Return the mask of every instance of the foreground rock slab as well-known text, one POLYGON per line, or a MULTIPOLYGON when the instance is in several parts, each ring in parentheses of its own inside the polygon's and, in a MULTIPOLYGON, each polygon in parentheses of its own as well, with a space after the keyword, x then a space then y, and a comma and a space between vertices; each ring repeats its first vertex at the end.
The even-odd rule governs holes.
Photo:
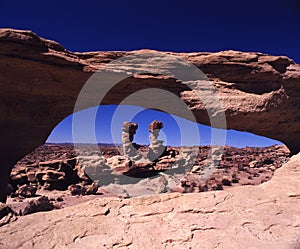
POLYGON ((100 198, 75 206, 49 212, 32 214, 23 217, 0 228, 0 248, 6 249, 25 248, 125 248, 198 248, 208 249, 213 248, 264 248, 295 249, 300 247, 300 154, 291 158, 289 162, 276 171, 271 181, 262 184, 258 186, 243 186, 230 188, 225 191, 214 191, 195 194, 183 194, 175 193, 128 199, 110 198, 100 198))

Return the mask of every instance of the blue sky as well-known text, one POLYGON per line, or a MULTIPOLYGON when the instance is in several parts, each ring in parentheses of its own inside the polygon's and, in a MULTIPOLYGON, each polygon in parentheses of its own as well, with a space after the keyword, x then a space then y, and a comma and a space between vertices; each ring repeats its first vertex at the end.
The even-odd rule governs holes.
MULTIPOLYGON (((94 0, 76 1, 53 0, 49 2, 37 1, 20 1, 0 0, 0 26, 21 29, 29 29, 43 37, 57 41, 70 51, 131 50, 145 48, 167 51, 217 51, 231 49, 245 51, 255 51, 278 55, 286 55, 300 63, 299 43, 300 39, 300 5, 297 0, 281 0, 265 1, 261 0, 243 1, 232 0, 228 1, 216 0, 208 1, 190 0, 180 1, 176 0, 170 1, 157 0, 147 1, 134 0, 122 1, 98 1, 94 0)), ((149 119, 165 119, 164 133, 168 134, 168 143, 178 144, 176 126, 170 116, 152 111, 144 111, 135 118, 141 125, 136 137, 138 142, 148 143, 147 127, 149 119)), ((262 139, 243 133, 229 132, 227 140, 228 144, 240 146, 247 145, 266 145, 274 141, 262 139)), ((71 129, 70 123, 71 117, 67 117, 53 132, 49 140, 53 142, 69 141, 71 129)), ((209 140, 209 136, 201 134, 209 134, 209 128, 199 126, 201 143, 209 140)), ((113 105, 101 108, 102 117, 110 118, 114 109, 113 105)), ((109 135, 99 135, 100 142, 109 142, 109 135)), ((109 126, 109 122, 98 125, 105 127, 109 126)))
MULTIPOLYGON (((120 106, 120 109, 114 121, 113 116, 117 106, 111 105, 107 106, 94 107, 97 109, 97 117, 95 123, 95 127, 96 141, 100 143, 121 143, 121 127, 123 122, 130 120, 127 118, 132 113, 137 113, 131 121, 137 122, 139 126, 134 139, 135 142, 141 144, 149 144, 149 137, 148 126, 154 119, 163 121, 164 127, 161 131, 160 139, 164 140, 166 145, 178 146, 183 145, 206 145, 211 143, 211 134, 212 132, 210 127, 194 123, 190 121, 161 112, 153 110, 146 110, 140 107, 126 106, 120 106), (185 130, 186 137, 182 139, 180 134, 182 134, 180 127, 185 130), (195 130, 198 129, 198 135, 195 130)), ((239 147, 252 146, 268 146, 274 144, 280 144, 280 142, 267 138, 244 132, 230 130, 227 132, 226 143, 228 145, 239 147)), ((72 142, 72 114, 68 117, 64 119, 52 132, 48 140, 49 143, 72 142)), ((91 128, 88 126, 84 126, 85 122, 81 122, 84 124, 81 126, 82 132, 78 139, 84 143, 88 143, 94 140, 85 131, 91 128)), ((91 108, 80 112, 73 115, 78 115, 79 120, 86 120, 89 115, 91 115, 93 107, 91 108)))
POLYGON ((161 0, 144 1, 136 0, 123 1, 119 0, 104 1, 92 0, 79 1, 53 0, 49 2, 39 1, 22 1, 0 0, 0 27, 11 27, 32 30, 41 36, 58 41, 71 51, 114 50, 130 50, 142 48, 149 48, 161 50, 184 51, 217 51, 227 49, 232 49, 246 51, 259 51, 279 55, 287 55, 300 63, 299 45, 300 35, 300 5, 298 0, 255 0, 249 1, 231 0, 227 1, 219 0, 202 1, 196 0, 175 0, 171 1, 161 0))

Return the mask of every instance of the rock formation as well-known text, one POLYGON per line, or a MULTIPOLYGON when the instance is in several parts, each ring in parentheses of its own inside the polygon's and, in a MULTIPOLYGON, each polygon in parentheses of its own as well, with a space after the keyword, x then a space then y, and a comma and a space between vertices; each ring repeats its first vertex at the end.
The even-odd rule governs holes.
POLYGON ((0 227, 0 248, 10 249, 25 248, 45 248, 45 242, 48 248, 122 248, 196 248, 210 249, 214 248, 227 249, 254 248, 267 249, 271 248, 286 249, 298 249, 300 242, 300 220, 299 216, 300 208, 300 180, 300 155, 297 155, 275 172, 274 176, 270 181, 257 186, 248 186, 229 188, 223 191, 217 191, 189 194, 170 193, 151 196, 127 199, 113 198, 98 198, 78 205, 49 212, 37 213, 33 215, 22 216, 15 221, 0 227))
POLYGON ((166 150, 166 146, 163 145, 164 141, 160 140, 158 140, 158 138, 160 130, 161 129, 163 128, 163 124, 161 121, 157 121, 155 120, 149 124, 149 132, 151 133, 149 137, 150 141, 150 143, 148 155, 149 160, 154 161, 156 161, 159 157, 163 155, 163 154, 166 150))
POLYGON ((70 190, 71 195, 92 195, 97 193, 98 189, 98 184, 95 182, 92 183, 92 184, 86 187, 79 184, 73 184, 68 187, 69 192, 70 190))
POLYGON ((48 197, 43 196, 35 200, 30 201, 23 211, 22 215, 32 214, 33 213, 47 211, 53 210, 55 207, 50 201, 48 198, 48 197))
POLYGON ((238 148, 225 146, 222 158, 217 167, 213 169, 208 177, 202 177, 203 171, 208 166, 206 161, 211 150, 209 146, 194 147, 169 147, 163 155, 153 162, 147 159, 148 146, 140 146, 139 153, 144 157, 137 161, 127 158, 117 153, 121 153, 113 146, 102 146, 98 149, 91 145, 84 145, 84 154, 74 159, 74 147, 70 145, 55 145, 47 144, 41 146, 18 162, 12 171, 10 179, 10 189, 8 194, 11 198, 9 202, 14 203, 34 196, 63 192, 67 189, 70 195, 84 195, 97 194, 98 188, 104 189, 113 194, 118 193, 117 189, 127 191, 127 197, 153 193, 157 193, 159 189, 165 192, 179 192, 183 193, 198 192, 225 189, 229 186, 252 185, 258 185, 271 179, 274 172, 289 160, 289 152, 285 146, 272 146, 264 148, 238 148), (99 161, 100 154, 106 155, 99 161), (61 179, 57 176, 64 175, 61 179), (165 183, 165 188, 160 187, 165 183), (157 192, 155 189, 158 183, 157 192))
MULTIPOLYGON (((12 221, 16 220, 15 214, 11 208, 7 205, 2 203, 0 203, 0 227, 7 224, 8 223, 12 221)), ((1 247, 1 243, 0 245, 1 247)))
POLYGON ((37 187, 30 185, 25 185, 27 184, 20 186, 16 192, 16 194, 24 197, 31 197, 35 196, 37 189, 37 187))
MULTIPOLYGON (((10 170, 17 161, 37 147, 44 143, 55 126, 62 120, 73 112, 77 97, 82 87, 92 74, 112 60, 144 51, 121 52, 94 52, 74 53, 68 51, 56 42, 41 38, 32 32, 8 29, 0 29, 0 135, 1 139, 0 144, 1 155, 0 162, 0 201, 5 202, 6 196, 6 188, 10 170)), ((233 129, 250 132, 278 140, 286 144, 293 154, 300 151, 300 114, 299 110, 300 96, 300 66, 285 56, 274 56, 251 52, 223 51, 215 53, 165 53, 183 58, 201 69, 215 86, 225 112, 228 129, 233 129)), ((210 121, 203 103, 194 97, 192 91, 179 81, 173 78, 152 74, 136 74, 121 81, 106 95, 101 104, 118 104, 131 93, 148 88, 158 88, 170 91, 181 98, 195 115, 197 122, 210 125, 210 121)), ((90 107, 95 103, 96 99, 86 99, 86 105, 79 107, 83 109, 90 107)), ((126 68, 122 68, 110 68, 111 72, 121 72, 126 73, 126 68)), ((157 66, 163 68, 158 59, 157 66)), ((173 114, 182 115, 174 110, 173 114)))
POLYGON ((134 142, 133 144, 134 133, 135 135, 137 128, 138 130, 138 124, 133 122, 124 122, 122 128, 122 136, 123 150, 124 156, 126 156, 130 158, 137 158, 138 157, 136 148, 134 142))

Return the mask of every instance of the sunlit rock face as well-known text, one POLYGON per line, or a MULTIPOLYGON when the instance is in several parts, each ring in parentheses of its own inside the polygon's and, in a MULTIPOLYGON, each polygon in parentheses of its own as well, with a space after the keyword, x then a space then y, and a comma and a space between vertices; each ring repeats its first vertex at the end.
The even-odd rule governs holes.
MULTIPOLYGON (((1 152, 0 165, 0 201, 5 201, 6 184, 10 170, 16 162, 35 148, 44 143, 52 130, 61 120, 72 113, 78 95, 82 87, 92 74, 109 62, 127 55, 144 52, 145 51, 119 52, 94 52, 74 53, 68 51, 56 42, 41 38, 32 32, 8 29, 0 29, 0 131, 1 139, 0 146, 1 152)), ((293 154, 299 152, 300 114, 299 110, 300 86, 300 66, 285 56, 274 56, 253 52, 249 53, 233 51, 223 51, 215 53, 165 53, 183 58, 203 71, 216 88, 226 115, 227 128, 250 132, 281 141, 287 145, 293 154)), ((138 90, 149 88, 158 88, 170 91, 181 98, 195 115, 197 122, 210 125, 209 119, 205 107, 201 101, 195 98, 191 90, 176 79, 159 75, 137 75, 120 81, 105 97, 102 104, 119 104, 125 97, 138 90)), ((122 68, 111 68, 112 71, 122 71, 122 68)))

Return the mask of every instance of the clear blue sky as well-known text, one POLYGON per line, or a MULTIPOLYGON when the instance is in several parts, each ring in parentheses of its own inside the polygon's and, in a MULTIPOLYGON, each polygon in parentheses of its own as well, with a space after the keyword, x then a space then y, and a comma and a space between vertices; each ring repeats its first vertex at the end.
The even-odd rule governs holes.
POLYGON ((246 51, 259 51, 279 55, 287 55, 300 63, 299 43, 300 39, 300 5, 298 0, 254 0, 250 1, 230 0, 226 1, 220 0, 201 1, 197 0, 175 0, 171 1, 161 0, 144 1, 136 0, 123 1, 119 0, 101 1, 97 0, 73 1, 60 0, 44 1, 22 1, 0 0, 0 27, 9 27, 32 30, 41 36, 58 41, 68 49, 74 51, 109 50, 130 50, 142 48, 149 48, 161 50, 184 51, 217 51, 227 49, 232 49, 246 51))
MULTIPOLYGON (((232 0, 226 1, 208 1, 190 0, 180 1, 176 0, 170 1, 157 0, 149 1, 135 1, 98 1, 94 0, 78 1, 22 1, 0 0, 0 27, 7 27, 32 30, 39 35, 46 38, 56 40, 69 50, 74 51, 125 50, 148 48, 165 51, 218 51, 228 49, 247 51, 257 51, 277 55, 286 55, 300 63, 299 45, 300 41, 300 5, 298 0, 281 0, 265 1, 261 0, 243 1, 232 0)), ((265 145, 274 141, 258 139, 247 134, 234 132, 229 132, 227 142, 232 145, 243 146, 242 144, 255 145, 265 145)), ((165 133, 171 132, 168 136, 168 142, 176 145, 176 128, 171 118, 155 112, 143 112, 145 117, 160 119, 165 119, 165 133)), ((55 129, 49 141, 69 141, 71 129, 70 122, 71 118, 69 117, 55 129)), ((137 135, 138 142, 147 142, 147 135, 142 131, 148 124, 141 113, 136 119, 141 127, 137 135)), ((108 119, 112 114, 114 107, 104 107, 101 111, 108 119)), ((100 141, 109 142, 109 136, 99 136, 100 141)), ((205 134, 209 133, 209 129, 199 125, 201 131, 205 134)), ((203 143, 210 139, 201 134, 203 143)))
MULTIPOLYGON (((121 143, 121 128, 123 121, 128 121, 127 114, 132 112, 137 113, 132 121, 138 123, 139 127, 135 136, 134 141, 140 144, 149 144, 149 138, 148 125, 155 119, 163 121, 164 127, 161 131, 161 138, 165 141, 167 145, 179 146, 182 145, 181 134, 180 129, 175 119, 168 114, 152 110, 146 110, 140 107, 122 106, 120 110, 121 115, 116 117, 118 122, 112 122, 112 117, 117 106, 110 105, 108 106, 102 106, 98 107, 97 116, 95 124, 97 142, 102 143, 121 143)), ((231 130, 227 132, 227 140, 226 144, 237 147, 254 146, 268 146, 274 144, 280 144, 280 142, 245 132, 240 132, 231 130)), ((198 127, 200 137, 198 138, 191 136, 191 137, 184 139, 183 145, 191 145, 200 144, 194 142, 200 142, 201 145, 206 145, 211 143, 211 129, 210 127, 198 124, 176 117, 176 118, 180 120, 183 128, 187 129, 194 126, 198 127)), ((53 131, 48 140, 49 143, 59 143, 72 142, 72 115, 70 115, 57 126, 53 131)), ((94 140, 88 136, 85 130, 90 128, 83 125, 82 128, 83 131, 79 139, 82 142, 86 144, 94 140)), ((91 112, 92 108, 77 113, 74 115, 79 115, 79 119, 86 120, 91 112)))

